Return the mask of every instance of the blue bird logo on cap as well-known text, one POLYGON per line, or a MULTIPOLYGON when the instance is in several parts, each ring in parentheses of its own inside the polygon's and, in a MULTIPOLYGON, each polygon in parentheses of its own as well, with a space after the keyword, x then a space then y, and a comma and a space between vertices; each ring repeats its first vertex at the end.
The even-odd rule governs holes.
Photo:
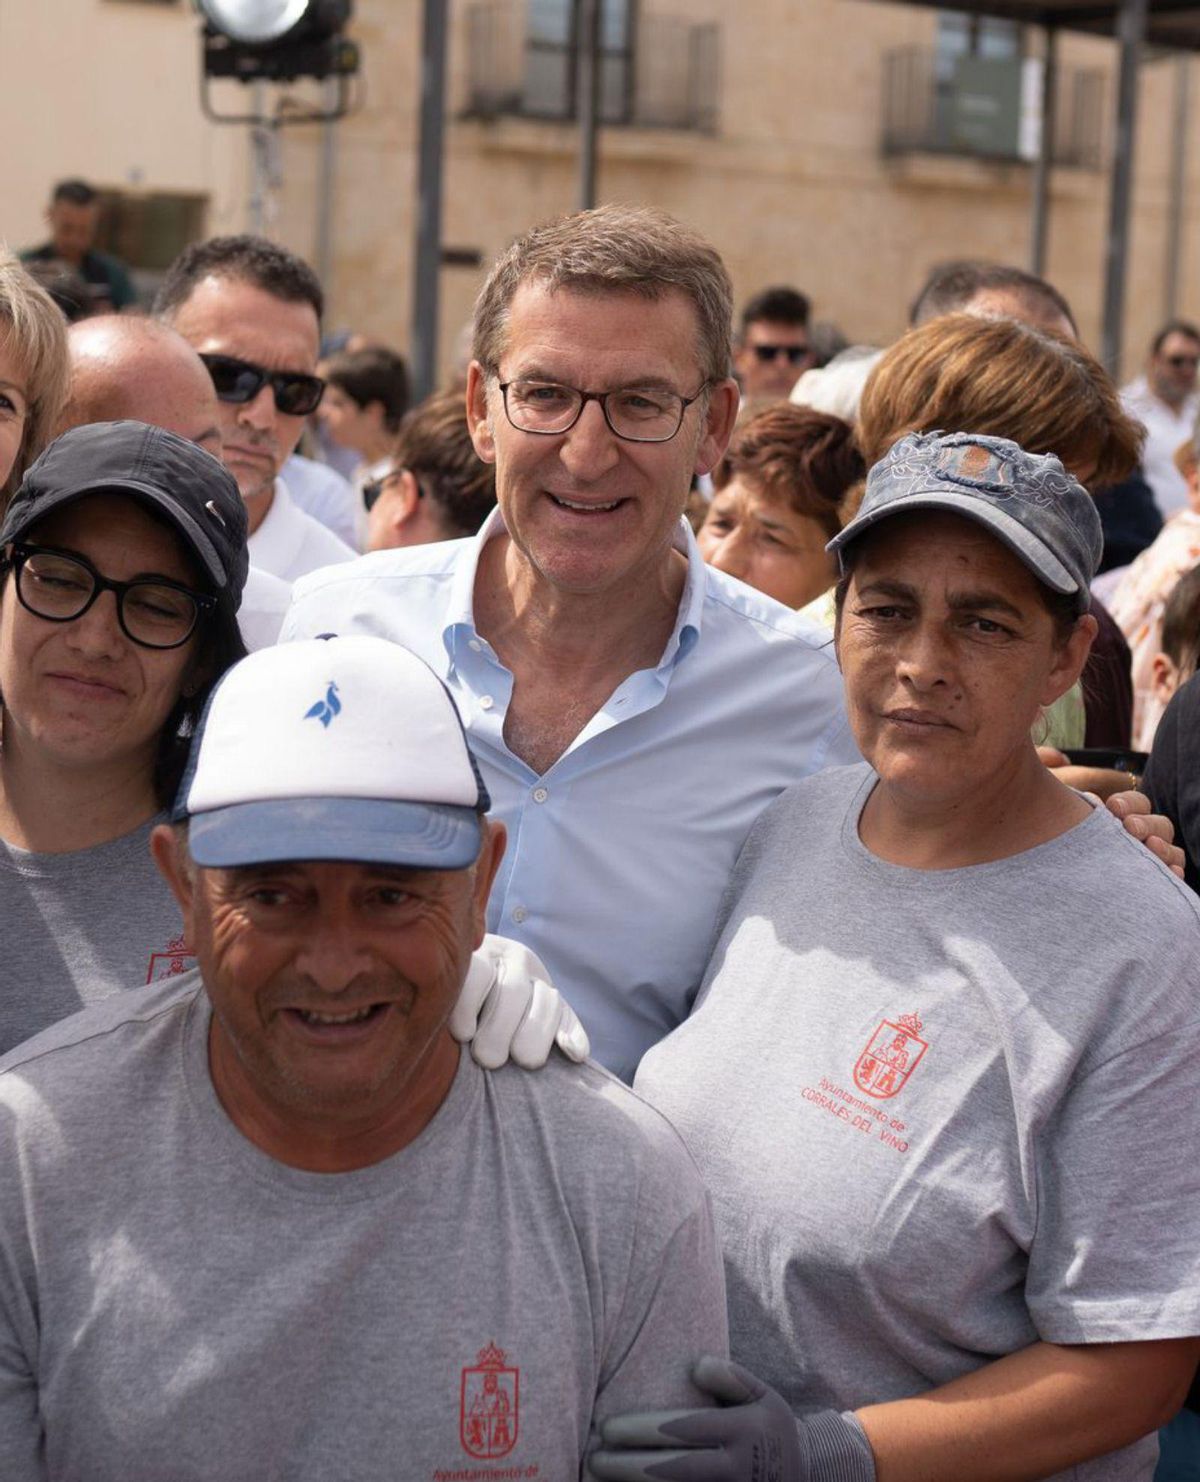
POLYGON ((327 728, 331 722, 342 710, 342 704, 338 697, 337 683, 330 681, 324 698, 315 702, 305 714, 304 719, 315 718, 319 719, 323 727, 327 728))

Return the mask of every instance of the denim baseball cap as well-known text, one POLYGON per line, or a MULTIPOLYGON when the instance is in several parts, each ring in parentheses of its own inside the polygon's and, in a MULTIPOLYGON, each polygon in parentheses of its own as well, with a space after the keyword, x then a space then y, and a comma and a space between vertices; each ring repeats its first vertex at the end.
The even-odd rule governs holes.
POLYGON ((11 499, 0 528, 0 547, 21 539, 40 518, 87 495, 104 492, 125 493, 147 506, 174 529, 206 575, 217 597, 237 609, 248 572, 247 514, 235 480, 221 462, 199 446, 171 432, 140 422, 130 420, 86 424, 70 429, 51 442, 26 472, 20 487, 11 499))
POLYGON ((432 669, 405 647, 374 636, 353 635, 284 643, 257 651, 232 667, 216 685, 196 733, 172 817, 189 823, 190 855, 203 867, 225 867, 296 860, 335 860, 427 869, 463 870, 476 860, 482 840, 481 815, 491 804, 452 697, 432 669))
POLYGON ((864 498, 856 515, 825 548, 839 555, 866 531, 891 516, 921 509, 945 510, 975 521, 1001 541, 1052 591, 1075 596, 1078 611, 1086 611, 1090 600, 1089 588, 1101 558, 1104 538, 1093 498, 1055 456, 1030 454, 1009 439, 979 434, 908 433, 869 471, 864 498))

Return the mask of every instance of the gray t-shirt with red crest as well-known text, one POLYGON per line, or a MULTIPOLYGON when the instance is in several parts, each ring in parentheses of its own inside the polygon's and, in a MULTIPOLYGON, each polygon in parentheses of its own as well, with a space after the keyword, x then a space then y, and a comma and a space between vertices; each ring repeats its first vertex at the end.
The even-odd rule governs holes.
POLYGON ((708 1198, 692 1162, 670 1125, 606 1072, 553 1057, 541 1072, 482 1071, 464 1050, 448 1097, 420 1136, 390 1159, 354 1172, 318 1175, 279 1164, 240 1135, 217 1100, 207 1068, 210 1009, 197 973, 116 996, 25 1044, 0 1064, 0 1473, 5 1482, 127 1482, 131 1477, 219 1482, 498 1482, 515 1477, 557 1482, 576 1477, 602 1417, 635 1408, 701 1404, 688 1372, 701 1353, 728 1351, 724 1293, 708 1198))
MULTIPOLYGON (((788 790, 760 817, 741 854, 718 922, 719 940, 692 1017, 643 1058, 634 1087, 673 1121, 694 1154, 711 1192, 726 1265, 733 1355, 779 1389, 797 1412, 830 1406, 841 1410, 918 1394, 1039 1340, 1065 1345, 1200 1335, 1200 906, 1200 902, 1102 809, 1053 841, 1008 859, 962 869, 921 872, 875 858, 858 838, 858 819, 876 778, 862 766, 825 772, 788 790)), ((1157 1450, 1153 1437, 1071 1471, 1076 1479, 1149 1479, 1157 1450)))

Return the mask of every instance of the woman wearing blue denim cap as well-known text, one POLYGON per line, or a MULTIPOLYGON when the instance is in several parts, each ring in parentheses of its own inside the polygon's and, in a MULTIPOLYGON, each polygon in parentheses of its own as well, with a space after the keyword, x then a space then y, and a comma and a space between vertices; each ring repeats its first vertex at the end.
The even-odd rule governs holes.
POLYGON ((871 1479, 898 1482, 1043 1478, 1150 1479, 1156 1455, 1152 1430, 1177 1409, 1200 1352, 1200 1174, 1188 1152, 1200 1131, 1199 902, 1117 825, 1041 767, 1029 733, 1034 715, 1076 681, 1096 629, 1085 604, 1101 541, 1092 501, 1055 458, 1031 456, 1000 437, 917 435, 905 438, 872 470, 861 511, 833 542, 842 562, 836 637, 852 728, 868 765, 817 775, 780 796, 751 832, 724 903, 715 951, 692 1018, 644 1058, 635 1085, 684 1135, 711 1189, 726 1261, 733 1357, 747 1368, 707 1360, 697 1374, 719 1407, 682 1416, 628 1416, 609 1423, 592 1469, 600 1479, 871 1479))

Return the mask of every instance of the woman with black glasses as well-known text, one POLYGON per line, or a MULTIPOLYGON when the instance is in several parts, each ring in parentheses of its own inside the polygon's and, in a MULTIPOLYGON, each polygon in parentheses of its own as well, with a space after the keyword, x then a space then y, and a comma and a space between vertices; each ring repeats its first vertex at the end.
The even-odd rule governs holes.
POLYGON ((28 471, 0 527, 0 913, 6 927, 6 950, 0 960, 0 1051, 93 1000, 191 966, 175 905, 149 857, 148 834, 178 785, 189 734, 217 677, 245 652, 235 618, 248 565, 245 509, 232 476, 209 453, 171 433, 131 421, 77 427, 54 441, 28 471))

